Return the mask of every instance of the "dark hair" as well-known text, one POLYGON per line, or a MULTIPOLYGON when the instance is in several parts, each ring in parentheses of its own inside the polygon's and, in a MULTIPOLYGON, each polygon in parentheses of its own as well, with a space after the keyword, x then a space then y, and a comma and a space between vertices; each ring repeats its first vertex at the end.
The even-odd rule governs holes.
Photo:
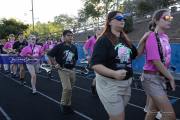
POLYGON ((73 34, 73 32, 69 30, 64 30, 63 32, 63 36, 66 36, 68 33, 73 34))
POLYGON ((153 15, 152 19, 149 24, 149 30, 154 31, 156 27, 156 22, 160 20, 160 19, 164 13, 170 11, 169 9, 162 9, 155 11, 153 15))
MULTIPOLYGON (((111 26, 109 24, 113 17, 114 18, 115 17, 117 13, 122 13, 119 11, 111 11, 113 12, 109 12, 107 16, 105 25, 104 30, 101 36, 105 36, 111 41, 113 45, 116 44, 117 38, 111 31, 111 26)), ((120 37, 124 43, 125 42, 128 46, 128 47, 132 47, 132 45, 129 39, 123 30, 120 32, 120 37)))
POLYGON ((88 39, 91 38, 91 35, 88 35, 87 37, 88 39))

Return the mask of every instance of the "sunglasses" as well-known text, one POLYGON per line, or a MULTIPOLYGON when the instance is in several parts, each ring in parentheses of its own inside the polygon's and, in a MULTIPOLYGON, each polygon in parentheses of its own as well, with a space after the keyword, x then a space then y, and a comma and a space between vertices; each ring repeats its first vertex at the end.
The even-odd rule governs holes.
POLYGON ((125 17, 123 16, 116 16, 113 18, 111 19, 115 19, 119 21, 125 20, 125 17))
POLYGON ((165 15, 167 16, 163 16, 160 18, 162 18, 166 21, 172 21, 173 19, 173 17, 171 16, 165 15))

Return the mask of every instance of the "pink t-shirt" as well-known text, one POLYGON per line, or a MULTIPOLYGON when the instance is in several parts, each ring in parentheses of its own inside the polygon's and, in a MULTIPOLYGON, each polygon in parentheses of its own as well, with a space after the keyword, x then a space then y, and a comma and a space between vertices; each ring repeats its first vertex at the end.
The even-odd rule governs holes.
POLYGON ((29 54, 35 57, 40 57, 42 55, 43 51, 41 46, 39 45, 29 45, 25 47, 24 47, 21 52, 20 55, 23 56, 27 56, 29 54))
POLYGON ((14 45, 15 41, 9 41, 7 42, 6 42, 3 48, 6 49, 12 49, 13 47, 13 43, 14 45))
POLYGON ((52 40, 50 43, 46 43, 43 45, 43 49, 44 51, 50 49, 52 49, 55 45, 52 40))
POLYGON ((86 50, 90 49, 90 54, 92 55, 95 43, 96 43, 96 39, 95 36, 93 36, 89 38, 84 45, 84 47, 86 50))
MULTIPOLYGON (((152 60, 161 60, 160 58, 157 42, 154 32, 152 32, 147 39, 145 47, 146 55, 146 60, 145 64, 143 68, 145 70, 154 71, 158 71, 155 66, 152 62, 152 60)), ((163 52, 165 59, 165 66, 168 67, 170 63, 171 55, 171 48, 169 43, 169 39, 167 35, 164 33, 160 33, 159 36, 161 44, 163 51, 163 52)))

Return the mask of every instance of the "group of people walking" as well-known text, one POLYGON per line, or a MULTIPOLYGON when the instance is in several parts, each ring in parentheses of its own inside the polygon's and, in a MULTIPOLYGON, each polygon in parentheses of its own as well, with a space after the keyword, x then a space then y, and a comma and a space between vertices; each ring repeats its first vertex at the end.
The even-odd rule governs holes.
MULTIPOLYGON (((168 66, 170 65, 171 51, 168 35, 166 34, 166 30, 170 28, 170 25, 173 18, 168 9, 162 9, 155 12, 150 23, 148 32, 146 32, 139 42, 138 47, 135 47, 123 29, 127 18, 120 11, 112 11, 107 16, 105 26, 101 29, 96 29, 96 34, 87 40, 83 48, 87 59, 90 66, 94 71, 96 75, 91 86, 93 94, 97 94, 109 116, 109 120, 125 120, 125 109, 131 97, 131 86, 133 74, 132 61, 142 54, 145 53, 145 63, 143 67, 143 72, 141 76, 141 81, 147 96, 146 108, 147 112, 144 120, 154 120, 158 111, 162 115, 161 120, 175 120, 176 116, 173 108, 168 99, 166 89, 167 88, 166 83, 169 83, 173 92, 175 89, 175 82, 173 76, 168 70, 168 66), (90 54, 87 50, 90 49, 90 54)), ((13 36, 10 36, 8 43, 4 45, 3 49, 8 55, 12 52, 17 52, 21 56, 32 58, 38 58, 45 54, 48 64, 54 65, 58 72, 62 84, 61 111, 65 114, 74 113, 71 104, 72 89, 75 82, 76 75, 75 74, 75 66, 78 59, 78 54, 77 47, 73 43, 74 38, 73 33, 69 30, 65 30, 63 33, 63 42, 57 45, 48 43, 46 45, 42 46, 36 44, 36 35, 31 35, 28 37, 27 42, 23 41, 23 36, 19 34, 19 41, 15 42, 13 36)), ((37 64, 26 64, 27 68, 31 76, 32 94, 36 93, 36 70, 37 64)), ((24 68, 22 64, 20 66, 20 79, 24 84, 24 68)), ((16 65, 12 64, 11 71, 13 76, 16 76, 16 65)), ((7 70, 7 68, 4 63, 4 69, 7 70)))
POLYGON ((103 105, 109 116, 110 120, 125 120, 125 108, 130 99, 131 93, 131 87, 133 71, 132 68, 132 60, 143 53, 144 53, 146 57, 145 62, 143 69, 144 70, 141 77, 142 84, 147 96, 147 106, 146 104, 147 113, 144 120, 154 120, 158 112, 160 112, 162 116, 161 119, 164 120, 175 120, 176 118, 175 113, 171 104, 168 98, 166 90, 166 83, 169 83, 173 91, 175 90, 175 82, 172 74, 168 71, 168 67, 170 64, 171 50, 168 35, 164 32, 171 27, 170 26, 171 22, 173 18, 170 13, 169 9, 162 9, 155 12, 153 16, 149 27, 150 31, 145 34, 140 41, 137 49, 132 43, 125 32, 123 30, 125 22, 125 17, 122 12, 116 11, 110 12, 107 17, 106 22, 103 33, 99 37, 95 45, 91 60, 91 65, 94 70, 96 74, 96 87, 98 95, 103 105))

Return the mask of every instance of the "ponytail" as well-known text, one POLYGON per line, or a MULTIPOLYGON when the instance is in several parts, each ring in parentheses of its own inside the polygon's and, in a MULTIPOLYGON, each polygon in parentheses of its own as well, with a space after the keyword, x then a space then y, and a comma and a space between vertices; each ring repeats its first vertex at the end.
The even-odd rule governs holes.
POLYGON ((149 24, 149 29, 150 31, 154 31, 156 27, 156 23, 154 21, 150 21, 149 24))

